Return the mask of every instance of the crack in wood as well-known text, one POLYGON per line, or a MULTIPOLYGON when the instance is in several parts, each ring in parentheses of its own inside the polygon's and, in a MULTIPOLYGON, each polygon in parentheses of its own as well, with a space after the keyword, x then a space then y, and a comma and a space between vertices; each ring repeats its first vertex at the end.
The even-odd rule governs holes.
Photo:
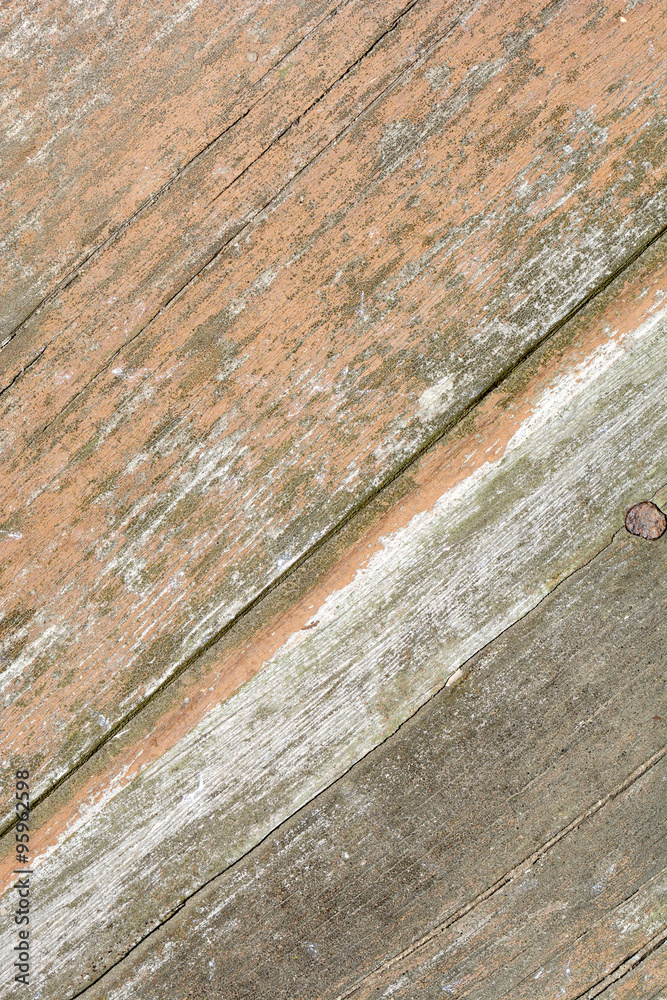
MULTIPOLYGON (((84 268, 120 239, 135 222, 182 178, 187 172, 231 130, 237 126, 263 100, 263 95, 196 153, 159 188, 154 192, 132 213, 115 228, 111 234, 81 258, 61 281, 57 283, 7 335, 0 346, 0 351, 9 344, 28 322, 74 282, 79 279, 84 268)), ((323 23, 339 14, 352 0, 345 0, 340 5, 330 11, 307 32, 257 80, 253 86, 257 87, 306 41, 313 35, 323 23)), ((54 341, 50 341, 47 347, 54 341)))
MULTIPOLYGON (((254 610, 259 604, 292 576, 327 543, 334 539, 374 501, 381 498, 403 474, 497 390, 547 342, 554 337, 660 240, 667 232, 667 224, 623 261, 621 265, 605 278, 563 317, 550 327, 542 337, 515 362, 504 369, 493 382, 431 434, 421 445, 388 474, 377 487, 364 496, 283 571, 267 584, 228 621, 170 673, 148 696, 125 715, 106 733, 71 767, 38 796, 34 800, 34 808, 42 803, 88 762, 166 689, 254 610)), ((611 544, 611 540, 587 560, 573 569, 553 590, 587 565, 611 544)), ((7 822, 0 830, 0 840, 14 828, 16 819, 7 822)), ((473 655, 478 653, 516 623, 512 622, 473 655)))
MULTIPOLYGON (((477 907, 500 891, 509 883, 527 871, 558 843, 625 791, 665 757, 667 753, 667 746, 664 746, 630 774, 623 782, 585 810, 534 852, 499 878, 483 892, 459 908, 436 927, 410 946, 365 976, 347 990, 337 996, 335 1000, 348 1000, 364 985, 372 984, 373 980, 424 947, 477 907)), ((583 994, 573 1000, 581 1000, 589 994, 583 994)))
POLYGON ((610 973, 597 983, 575 997, 571 1000, 593 1000, 604 992, 612 985, 624 977, 667 942, 667 926, 655 935, 640 949, 624 960, 610 973))
POLYGON ((29 362, 25 364, 6 386, 0 389, 0 397, 11 388, 25 373, 28 370, 39 360, 48 348, 49 344, 46 344, 29 362))
MULTIPOLYGON (((335 1000, 348 1000, 364 986, 371 985, 375 979, 423 948, 501 890, 515 879, 523 875, 559 843, 631 787, 667 755, 667 744, 635 769, 620 783, 604 796, 584 809, 569 823, 524 859, 497 879, 485 890, 455 910, 441 923, 408 947, 363 977, 345 991, 337 995, 335 1000)), ((393 734, 366 754, 333 782, 280 823, 232 864, 206 881, 194 892, 181 901, 171 914, 162 920, 96 979, 72 996, 72 1000, 82 996, 121 964, 147 940, 167 925, 186 905, 222 876, 236 869, 271 837, 323 795, 338 784, 353 768, 379 750, 382 745, 392 738, 393 734)), ((625 970, 615 977, 619 978, 650 954, 648 945, 617 968, 625 970)), ((649 943, 654 951, 667 937, 666 931, 660 939, 654 938, 649 943)), ((399 726, 399 730, 418 715, 425 705, 399 726)), ((588 994, 584 993, 573 1000, 588 1000, 588 994)), ((607 979, 604 988, 615 980, 607 979)))
MULTIPOLYGON (((390 91, 401 81, 405 74, 427 58, 460 24, 461 19, 457 18, 451 23, 443 34, 439 36, 397 75, 354 117, 328 142, 313 156, 270 198, 254 211, 250 219, 239 227, 233 234, 218 245, 199 268, 158 308, 135 334, 121 345, 93 375, 90 379, 48 423, 32 436, 31 440, 37 440, 65 414, 69 411, 72 405, 110 366, 122 352, 139 338, 170 306, 176 302, 239 237, 252 227, 258 218, 280 199, 283 194, 328 151, 334 146, 351 130, 361 117, 369 112, 390 91)), ((253 160, 208 203, 207 208, 232 187, 254 166, 357 66, 395 29, 403 18, 418 4, 420 0, 411 0, 389 28, 383 32, 363 54, 349 66, 328 88, 273 139, 271 143, 253 160)), ((250 109, 198 154, 197 159, 201 156, 248 113, 250 109)), ((179 178, 175 178, 159 192, 167 190, 179 178)), ((149 207, 157 198, 143 207, 149 207)), ((51 479, 44 489, 50 485, 51 479)))
MULTIPOLYGON (((378 36, 362 55, 346 68, 340 76, 288 125, 279 133, 271 143, 207 204, 207 208, 216 201, 292 129, 299 125, 303 118, 316 106, 370 54, 388 35, 394 31, 402 19, 418 4, 420 0, 412 0, 395 19, 388 29, 378 36)), ((460 23, 460 18, 452 22, 447 31, 403 69, 390 82, 365 108, 342 129, 340 133, 306 164, 264 207, 257 212, 264 211, 296 178, 344 135, 349 128, 379 100, 418 62, 437 45, 441 43, 460 23)))

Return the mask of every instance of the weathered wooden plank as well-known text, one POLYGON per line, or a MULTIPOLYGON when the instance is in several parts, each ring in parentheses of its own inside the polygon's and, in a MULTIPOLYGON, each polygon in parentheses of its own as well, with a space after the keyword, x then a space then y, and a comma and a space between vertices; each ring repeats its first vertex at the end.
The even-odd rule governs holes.
MULTIPOLYGON (((647 880, 657 850, 664 864, 666 858, 656 825, 664 821, 665 810, 659 815, 629 809, 626 796, 609 808, 609 815, 569 843, 477 910, 474 916, 416 951, 388 972, 372 977, 350 996, 376 999, 388 992, 399 1000, 414 996, 434 997, 443 993, 478 1000, 502 997, 525 1000, 536 996, 575 998, 593 995, 612 969, 618 969, 639 952, 667 937, 663 900, 667 887, 667 870, 647 880), (617 866, 623 867, 623 874, 611 891, 604 891, 617 866), (652 837, 640 826, 652 822, 652 837), (649 861, 638 854, 637 848, 649 851, 649 861), (591 872, 601 876, 596 884, 591 872)), ((665 762, 643 789, 644 794, 664 799, 665 762)))
POLYGON ((2 5, 0 59, 3 99, 0 221, 3 292, 0 308, 0 342, 4 339, 52 288, 100 246, 196 156, 275 87, 291 53, 339 8, 349 12, 350 4, 327 2, 216 4, 190 2, 72 5, 59 1, 2 5))
POLYGON ((667 996, 667 943, 663 943, 654 950, 650 950, 648 956, 639 954, 636 966, 627 971, 623 970, 624 974, 618 980, 613 982, 597 995, 602 1000, 664 1000, 667 996))
MULTIPOLYGON (((613 530, 622 529, 625 509, 663 484, 667 454, 667 417, 661 404, 667 390, 664 287, 666 247, 660 244, 524 364, 471 414, 465 430, 452 433, 395 483, 394 506, 364 509, 351 544, 336 557, 323 577, 303 567, 302 591, 284 596, 284 604, 219 645, 169 689, 116 740, 35 812, 36 868, 41 869, 40 909, 48 925, 43 972, 54 983, 71 983, 72 969, 91 977, 95 958, 87 951, 92 928, 104 964, 112 962, 193 891, 251 849, 277 825, 392 733, 472 655, 531 608, 578 565, 608 545, 613 530)), ((664 543, 627 538, 633 551, 664 553, 664 543)), ((637 765, 653 751, 636 741, 637 765)), ((3 867, 4 887, 10 883, 11 858, 3 867)))
MULTIPOLYGON (((634 853, 633 833, 622 824, 642 822, 641 814, 625 816, 619 807, 611 809, 608 824, 621 822, 620 845, 615 838, 620 832, 613 827, 597 831, 597 838, 576 836, 569 848, 577 852, 574 857, 555 857, 485 906, 470 920, 439 941, 439 950, 425 948, 401 963, 402 973, 375 977, 372 988, 355 991, 350 996, 376 999, 388 993, 399 1000, 419 996, 429 999, 444 994, 478 1000, 493 1000, 500 997, 516 1000, 531 1000, 536 996, 574 998, 593 997, 602 992, 607 971, 621 968, 635 956, 667 938, 662 898, 667 890, 667 870, 638 888, 634 872, 649 866, 634 853), (615 887, 609 895, 599 891, 586 876, 600 860, 599 850, 605 850, 611 872, 620 863, 631 873, 631 890, 615 887), (607 895, 618 900, 626 890, 633 898, 610 907, 607 895)), ((664 790, 664 775, 647 792, 660 795, 664 790)), ((648 841, 647 847, 654 850, 656 845, 648 841)))
MULTIPOLYGON (((144 330, 137 313, 127 331, 106 312, 92 334, 79 314, 69 314, 51 355, 44 354, 3 396, 4 549, 0 580, 7 627, 3 753, 31 759, 37 793, 84 759, 91 749, 253 600, 492 383, 662 224, 663 158, 664 73, 660 55, 665 23, 650 5, 625 25, 602 10, 587 21, 588 3, 562 1, 537 12, 528 3, 479 4, 443 42, 436 45, 262 213, 248 230, 144 330)), ((658 458, 633 484, 657 486, 658 458)))
POLYGON ((388 740, 241 861, 210 884, 85 995, 91 1000, 158 1000, 169 988, 175 1000, 222 996, 230 1000, 273 998, 428 998, 446 995, 487 1000, 562 996, 576 1000, 665 932, 667 720, 654 718, 665 697, 667 654, 666 586, 667 548, 622 536, 468 664, 461 684, 438 695, 388 740))
MULTIPOLYGON (((159 197, 151 201, 121 234, 77 271, 77 282, 45 311, 24 323, 13 345, 0 354, 3 387, 47 351, 42 363, 71 370, 74 339, 84 328, 89 342, 98 342, 96 366, 161 309, 223 247, 231 242, 316 156, 328 148, 409 67, 420 61, 418 51, 445 37, 470 4, 449 2, 444 12, 441 3, 420 1, 404 11, 401 4, 349 4, 336 16, 328 17, 268 74, 254 103, 180 174, 159 197), (62 340, 75 315, 77 332, 62 340)), ((82 358, 62 386, 60 398, 52 403, 56 414, 90 379, 90 359, 82 358)), ((47 409, 42 422, 54 416, 47 409)))

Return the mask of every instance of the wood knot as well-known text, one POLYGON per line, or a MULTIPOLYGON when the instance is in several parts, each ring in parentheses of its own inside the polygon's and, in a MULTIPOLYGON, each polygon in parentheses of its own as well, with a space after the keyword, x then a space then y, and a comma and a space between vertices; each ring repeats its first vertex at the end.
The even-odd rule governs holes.
POLYGON ((628 532, 645 539, 654 540, 660 538, 667 528, 667 518, 657 505, 649 501, 643 501, 631 507, 627 512, 625 520, 625 525, 628 532))

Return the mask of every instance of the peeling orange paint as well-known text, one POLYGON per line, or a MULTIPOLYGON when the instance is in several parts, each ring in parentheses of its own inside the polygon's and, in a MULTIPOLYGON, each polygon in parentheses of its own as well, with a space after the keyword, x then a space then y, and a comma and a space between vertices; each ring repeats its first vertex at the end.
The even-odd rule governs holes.
MULTIPOLYGON (((218 654, 214 646, 205 656, 205 669, 197 677, 186 674, 179 679, 179 699, 153 725, 146 727, 134 744, 118 752, 106 770, 87 779, 42 827, 38 824, 30 834, 36 853, 33 865, 38 866, 39 856, 65 836, 70 825, 114 788, 123 789, 147 766, 184 738, 206 715, 252 677, 292 638, 303 630, 315 627, 319 608, 333 594, 350 584, 383 544, 383 539, 405 527, 415 516, 431 510, 444 495, 485 464, 500 459, 519 428, 533 415, 542 398, 564 378, 589 361, 601 347, 613 341, 619 348, 658 311, 663 311, 667 284, 667 261, 650 261, 648 270, 639 268, 618 287, 611 289, 604 303, 597 303, 578 316, 576 333, 551 354, 545 350, 512 398, 511 409, 504 408, 508 390, 506 383, 486 397, 472 413, 473 426, 467 434, 458 437, 454 430, 404 473, 411 485, 405 497, 371 524, 320 579, 285 611, 264 621, 244 644, 218 654)), ((13 861, 7 857, 0 865, 0 893, 12 883, 13 861)))

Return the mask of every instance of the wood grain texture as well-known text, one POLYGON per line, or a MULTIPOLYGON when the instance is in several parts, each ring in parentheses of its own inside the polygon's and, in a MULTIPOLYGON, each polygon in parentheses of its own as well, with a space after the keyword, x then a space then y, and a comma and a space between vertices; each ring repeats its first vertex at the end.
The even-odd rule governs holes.
MULTIPOLYGON (((57 360, 69 364, 72 360, 59 337, 76 313, 85 317, 89 340, 113 348, 123 343, 125 333, 138 330, 167 303, 223 248, 227 248, 244 229, 298 175, 349 128, 405 70, 419 62, 418 49, 446 36, 467 6, 451 2, 443 15, 442 4, 421 2, 415 5, 347 3, 338 15, 327 17, 264 78, 253 103, 161 191, 130 219, 109 244, 102 247, 77 270, 75 284, 68 286, 67 294, 24 323, 12 347, 0 354, 4 384, 8 383, 58 341, 57 360), (111 340, 109 326, 118 334, 111 340)), ((79 386, 62 384, 68 395, 59 401, 60 409, 79 386)))
MULTIPOLYGON (((342 134, 332 129, 338 96, 312 110, 325 151, 300 165, 301 171, 166 309, 156 299, 144 310, 142 286, 91 285, 86 313, 74 285, 34 320, 46 334, 29 369, 21 362, 2 398, 3 559, 0 574, 5 630, 3 753, 31 759, 37 795, 74 766, 262 592, 480 395, 660 228, 664 213, 664 19, 654 4, 638 5, 629 29, 600 5, 562 0, 536 12, 532 4, 477 4, 391 81, 398 49, 383 48, 344 83, 342 134), (372 101, 361 114, 348 85, 372 101), (379 68, 382 74, 375 103, 370 85, 379 68)), ((405 40, 434 32, 435 5, 406 13, 405 40)), ((141 255, 141 241, 119 263, 114 281, 122 282, 141 255)), ((159 214, 149 214, 141 239, 160 242, 159 214)), ((255 190, 277 171, 259 162, 250 187, 255 190)), ((298 161, 310 125, 305 118, 289 162, 298 161)), ((656 488, 657 463, 633 484, 656 488)), ((18 336, 6 347, 8 362, 23 340, 18 336)), ((211 226, 219 234, 229 208, 211 226)))
POLYGON ((0 257, 3 267, 3 293, 0 308, 0 341, 9 334, 59 282, 71 280, 72 272, 146 204, 207 146, 239 120, 270 91, 291 53, 328 17, 347 5, 328 2, 291 2, 278 5, 265 2, 201 4, 200 0, 168 0, 158 3, 50 3, 21 2, 4 5, 0 16, 0 60, 3 97, 0 226, 0 257))
POLYGON ((667 942, 658 947, 647 956, 640 956, 636 966, 627 972, 617 981, 613 982, 598 994, 601 1000, 667 1000, 667 942))
MULTIPOLYGON (((363 510, 356 536, 322 576, 304 569, 303 592, 287 596, 279 615, 258 613, 254 627, 211 648, 206 658, 169 688, 114 741, 34 813, 35 868, 40 872, 40 907, 46 922, 42 975, 63 990, 77 968, 81 984, 114 961, 206 881, 242 857, 279 824, 393 732, 471 656, 529 610, 584 561, 609 544, 612 532, 622 527, 626 508, 640 497, 655 494, 667 465, 667 418, 661 405, 667 391, 665 344, 665 247, 661 242, 509 378, 470 415, 468 423, 435 446, 395 484, 394 504, 363 510), (90 954, 91 933, 99 950, 90 954)), ((10 838, 4 840, 3 886, 11 883, 10 838)))
POLYGON ((286 998, 290 1000, 464 997, 486 1000, 592 996, 628 959, 666 935, 667 722, 653 718, 665 700, 667 548, 623 536, 569 579, 533 611, 468 663, 461 683, 438 694, 395 734, 232 868, 210 883, 167 923, 84 995, 91 1000, 160 1000, 167 992, 177 1000, 286 998))

